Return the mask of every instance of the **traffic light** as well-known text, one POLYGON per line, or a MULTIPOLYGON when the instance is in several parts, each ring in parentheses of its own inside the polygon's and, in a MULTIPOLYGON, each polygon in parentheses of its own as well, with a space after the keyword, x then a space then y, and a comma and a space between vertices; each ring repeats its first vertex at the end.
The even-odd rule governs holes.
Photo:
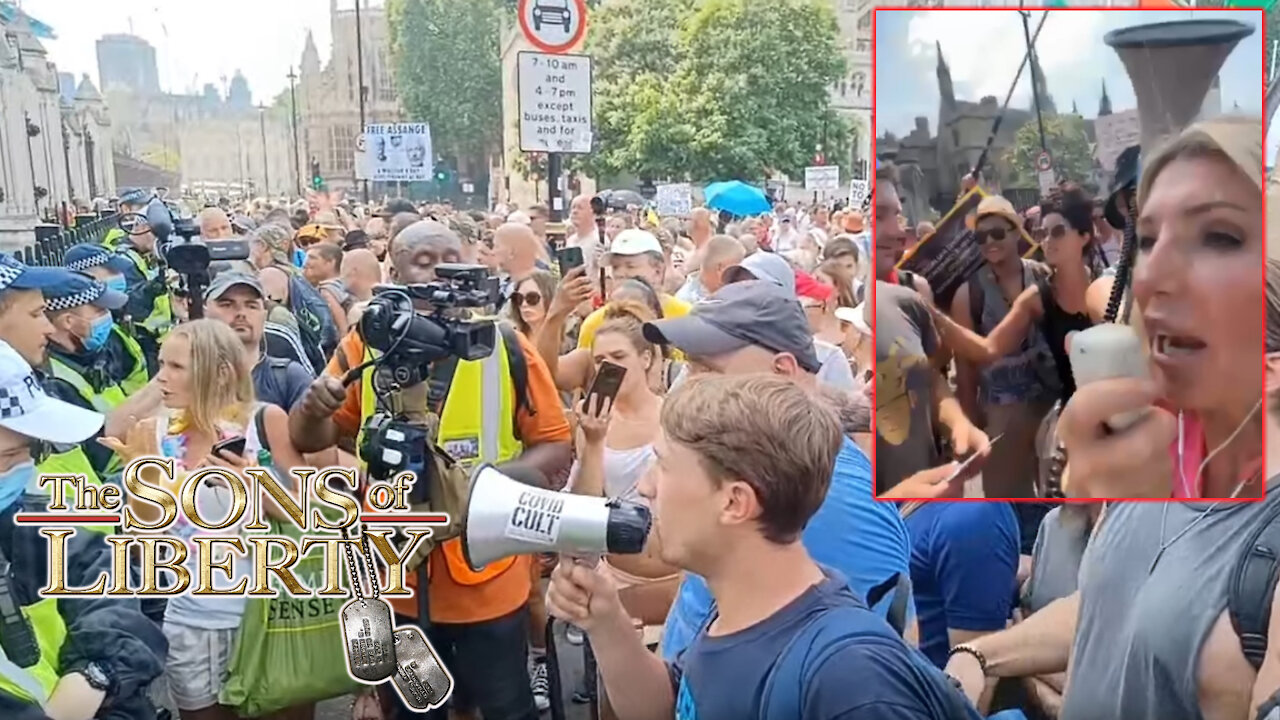
POLYGON ((435 178, 437 182, 442 183, 446 182, 448 178, 448 174, 447 170, 440 169, 435 172, 435 178))
POLYGON ((311 165, 311 183, 314 190, 321 190, 323 183, 323 179, 320 172, 320 167, 318 161, 312 158, 311 165))

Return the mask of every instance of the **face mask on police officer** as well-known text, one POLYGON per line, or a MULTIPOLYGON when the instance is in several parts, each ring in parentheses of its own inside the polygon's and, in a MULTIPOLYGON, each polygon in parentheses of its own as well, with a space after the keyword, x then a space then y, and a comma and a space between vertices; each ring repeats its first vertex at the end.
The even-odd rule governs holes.
POLYGON ((77 314, 77 329, 72 331, 86 352, 97 352, 107 345, 113 325, 113 318, 109 312, 104 311, 92 318, 77 314))
POLYGON ((103 281, 108 288, 122 293, 127 293, 127 283, 126 278, 122 275, 111 275, 103 281))

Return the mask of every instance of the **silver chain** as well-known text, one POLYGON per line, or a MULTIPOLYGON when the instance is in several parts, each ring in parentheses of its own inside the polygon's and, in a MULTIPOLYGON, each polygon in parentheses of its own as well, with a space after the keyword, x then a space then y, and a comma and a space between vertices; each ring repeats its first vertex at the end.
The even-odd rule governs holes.
MULTIPOLYGON (((372 599, 378 599, 380 594, 379 584, 376 573, 376 566, 372 557, 367 537, 362 529, 360 533, 360 540, 365 558, 367 562, 367 570, 372 590, 372 599)), ((358 562, 349 542, 344 543, 352 585, 352 591, 356 599, 363 599, 362 582, 356 567, 358 562)), ((342 532, 344 540, 350 540, 349 528, 344 528, 342 532)))

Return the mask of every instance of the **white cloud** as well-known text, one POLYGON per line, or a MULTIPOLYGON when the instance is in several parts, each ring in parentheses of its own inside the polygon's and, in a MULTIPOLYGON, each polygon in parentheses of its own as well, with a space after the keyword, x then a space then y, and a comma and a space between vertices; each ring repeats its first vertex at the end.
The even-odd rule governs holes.
MULTIPOLYGON (((973 100, 990 95, 1002 101, 1025 54, 1026 44, 1021 17, 1017 11, 1001 12, 996 11, 968 12, 943 11, 919 13, 910 20, 908 27, 908 46, 912 58, 927 58, 931 64, 936 61, 935 42, 940 42, 959 97, 973 100)), ((1035 44, 1052 93, 1055 77, 1079 71, 1082 63, 1082 38, 1100 39, 1101 18, 1099 13, 1077 12, 1052 13, 1035 44)), ((1030 95, 1030 72, 1028 68, 1023 72, 1015 100, 1030 95)), ((1042 14, 1032 13, 1029 26, 1033 34, 1042 14)))
MULTIPOLYGON (((133 33, 149 41, 156 49, 160 83, 163 89, 181 92, 211 83, 221 89, 223 75, 229 80, 238 69, 247 77, 255 102, 267 102, 288 85, 287 72, 299 63, 307 30, 312 29, 323 62, 331 45, 328 0, 220 0, 216 4, 191 0, 25 0, 23 10, 54 28, 59 39, 43 41, 58 70, 79 75, 88 73, 97 85, 96 40, 107 33, 133 33)), ((339 7, 352 8, 355 0, 339 0, 339 7)))

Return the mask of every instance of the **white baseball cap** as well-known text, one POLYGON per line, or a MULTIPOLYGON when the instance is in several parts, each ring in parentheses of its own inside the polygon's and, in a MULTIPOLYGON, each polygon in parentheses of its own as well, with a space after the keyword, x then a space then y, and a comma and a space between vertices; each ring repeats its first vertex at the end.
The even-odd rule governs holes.
POLYGON ((634 256, 649 252, 663 254, 662 246, 654 234, 640 229, 631 228, 622 231, 614 239, 609 249, 610 255, 619 256, 634 256))
POLYGON ((872 332, 865 319, 865 314, 868 308, 865 301, 854 308, 844 307, 840 307, 836 309, 834 314, 838 320, 850 323, 860 333, 867 336, 871 336, 872 332))
POLYGON ((46 394, 30 365, 7 343, 0 341, 0 426, 27 437, 59 444, 77 444, 86 441, 101 429, 104 423, 104 415, 66 402, 46 394))

